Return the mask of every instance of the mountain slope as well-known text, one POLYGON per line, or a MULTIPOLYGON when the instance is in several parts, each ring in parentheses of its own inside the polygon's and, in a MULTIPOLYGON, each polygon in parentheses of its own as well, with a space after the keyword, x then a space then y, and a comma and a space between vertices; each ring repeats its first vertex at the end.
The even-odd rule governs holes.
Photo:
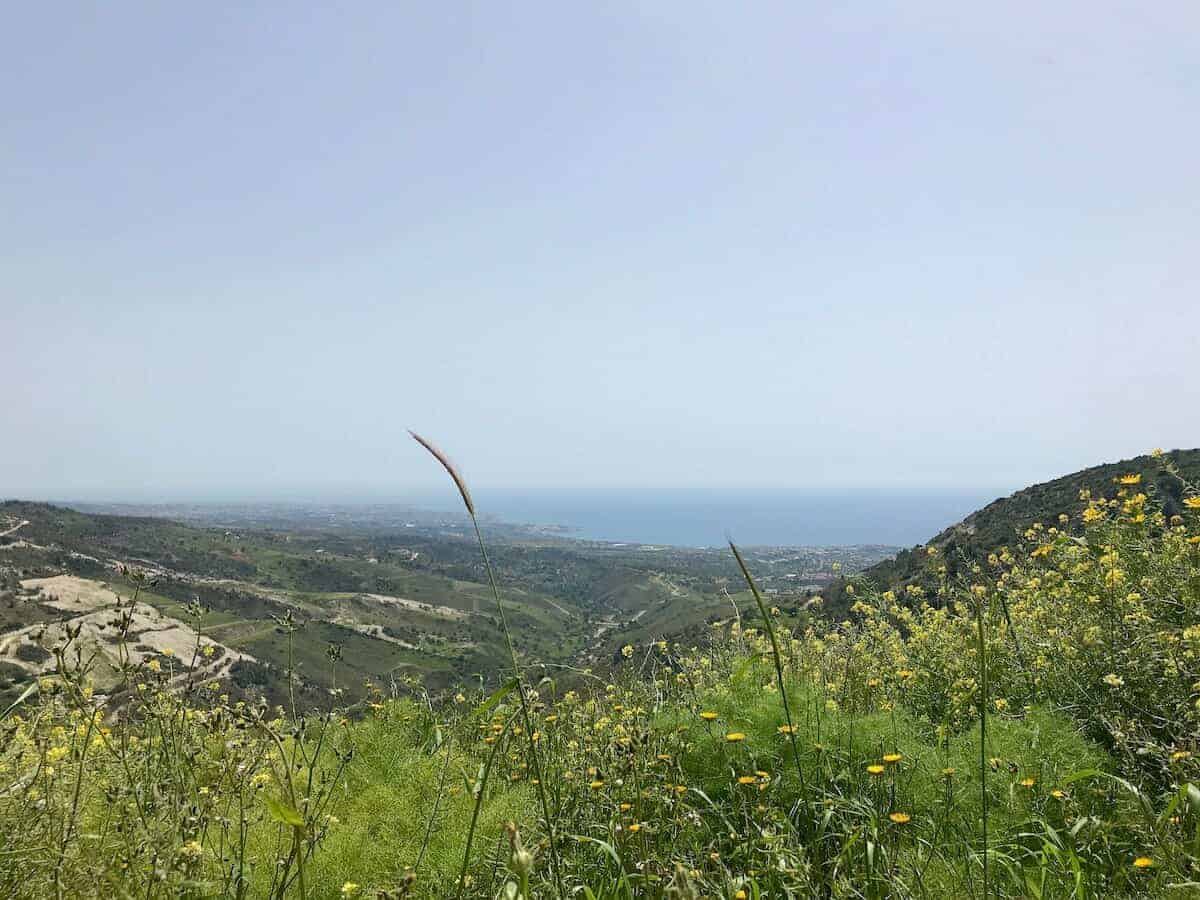
MULTIPOLYGON (((436 688, 463 682, 476 672, 495 673, 506 663, 494 618, 490 590, 483 584, 424 569, 406 556, 376 558, 371 551, 323 534, 301 535, 263 531, 236 534, 223 528, 198 528, 158 518, 87 514, 47 504, 11 501, 0 503, 0 673, 0 692, 17 688, 47 657, 59 631, 42 627, 90 624, 86 617, 106 614, 119 596, 129 599, 136 589, 123 565, 146 574, 148 582, 140 588, 140 605, 157 612, 173 627, 191 629, 187 606, 195 598, 207 612, 199 622, 237 662, 229 671, 240 686, 262 690, 278 701, 286 669, 293 664, 301 682, 301 701, 320 701, 330 686, 329 647, 342 647, 343 684, 351 694, 361 694, 365 678, 384 683, 394 676, 414 675, 436 688), (302 627, 290 637, 277 621, 290 614, 302 627), (73 591, 67 597, 58 585, 63 576, 73 591), (73 600, 84 596, 90 606, 73 600)), ((520 630, 531 653, 553 661, 570 660, 588 635, 581 610, 572 601, 520 587, 505 588, 511 626, 520 630)), ((105 634, 87 644, 105 651, 105 634)))
MULTIPOLYGON (((945 565, 952 576, 965 564, 984 560, 988 554, 1012 545, 1023 532, 1038 522, 1074 530, 1079 526, 1080 491, 1088 491, 1093 496, 1113 496, 1120 487, 1115 481, 1125 475, 1141 475, 1141 481, 1137 488, 1163 507, 1168 517, 1182 512, 1183 480, 1200 484, 1200 449, 1170 451, 1158 457, 1147 455, 1096 466, 1025 488, 1005 498, 999 498, 933 537, 924 545, 902 551, 893 558, 876 563, 861 574, 879 586, 894 589, 917 583, 930 584, 934 579, 935 566, 945 565), (930 546, 939 550, 934 564, 926 549, 930 546), (1060 523, 1057 518, 1063 514, 1071 516, 1069 523, 1060 523)), ((847 609, 844 580, 831 585, 826 595, 830 613, 840 617, 847 609)))
MULTIPOLYGON (((279 697, 288 666, 295 663, 302 704, 327 697, 330 646, 342 648, 343 687, 359 694, 366 679, 386 684, 394 676, 415 676, 437 690, 481 676, 492 678, 508 665, 487 575, 473 540, 437 524, 427 527, 354 520, 347 514, 316 528, 312 511, 298 507, 287 519, 277 510, 269 528, 260 517, 222 508, 215 519, 179 522, 166 517, 86 512, 41 503, 0 501, 0 640, 12 631, 20 637, 0 646, 0 691, 19 690, 58 632, 33 627, 94 614, 98 609, 67 607, 36 585, 69 575, 75 592, 107 607, 134 591, 122 564, 147 575, 138 599, 172 621, 185 623, 194 597, 208 611, 198 623, 236 659, 229 672, 241 686, 279 697), (288 615, 305 626, 290 637, 277 620, 288 615), (41 635, 34 649, 25 636, 41 635)), ((531 537, 486 530, 509 621, 522 656, 553 665, 596 664, 617 659, 626 643, 668 639, 695 642, 709 621, 753 606, 728 551, 531 537)), ((792 623, 809 590, 827 585, 836 561, 852 573, 894 551, 894 547, 747 548, 761 588, 792 623)))

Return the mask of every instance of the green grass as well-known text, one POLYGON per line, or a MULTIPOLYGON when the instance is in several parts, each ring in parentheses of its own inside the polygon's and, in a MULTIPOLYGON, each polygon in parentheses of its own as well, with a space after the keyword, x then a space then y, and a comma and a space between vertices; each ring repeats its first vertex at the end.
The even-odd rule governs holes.
MULTIPOLYGON (((449 790, 439 798, 437 790, 444 762, 441 746, 432 753, 428 735, 411 723, 419 718, 411 707, 398 706, 355 726, 346 741, 354 746, 354 763, 339 786, 332 814, 337 818, 311 870, 311 897, 338 897, 346 881, 378 885, 399 885, 420 856, 430 812, 437 802, 439 812, 422 865, 421 880, 424 886, 452 884, 461 863, 466 832, 473 804, 463 779, 474 775, 477 760, 470 754, 451 751, 449 790)), ((477 848, 493 849, 507 820, 527 818, 533 793, 526 785, 495 795, 487 805, 478 826, 477 848)), ((256 889, 264 890, 267 879, 259 874, 256 889)))
MULTIPOLYGON (((868 896, 961 896, 978 889, 979 815, 978 746, 972 729, 946 731, 906 709, 833 709, 824 686, 790 677, 788 685, 807 788, 802 789, 790 758, 771 666, 758 645, 722 636, 710 650, 693 654, 658 651, 640 676, 630 662, 615 681, 591 694, 563 696, 534 712, 550 795, 560 831, 567 885, 590 885, 598 896, 618 896, 628 879, 638 895, 662 897, 679 864, 705 896, 734 896, 737 890, 808 891, 857 885, 868 896), (888 822, 896 811, 912 817, 904 826, 888 822), (867 765, 885 765, 883 775, 870 775, 867 765)), ((68 842, 63 873, 68 896, 237 896, 215 856, 245 820, 249 841, 238 855, 251 896, 268 896, 275 859, 287 858, 293 829, 272 812, 267 796, 289 805, 288 779, 297 783, 299 819, 318 840, 304 870, 306 898, 339 898, 347 881, 369 891, 407 888, 413 897, 446 897, 463 858, 475 784, 491 751, 499 747, 483 799, 466 897, 493 897, 511 872, 504 822, 513 820, 539 855, 533 872, 542 897, 550 888, 523 736, 502 730, 518 716, 511 695, 488 708, 481 695, 440 707, 377 695, 357 722, 336 713, 299 722, 259 720, 251 711, 226 708, 208 693, 199 698, 221 715, 180 718, 178 697, 153 691, 140 695, 144 711, 124 728, 143 739, 126 751, 93 747, 85 764, 75 754, 53 760, 62 775, 40 780, 43 796, 0 796, 0 833, 13 856, 0 856, 0 886, 15 896, 52 896, 62 829, 78 772, 84 772, 79 837, 68 842), (199 836, 203 877, 182 861, 168 863, 165 881, 154 880, 154 857, 183 861, 199 836), (136 812, 146 778, 161 786, 144 825, 136 812)), ((1148 841, 1136 797, 1110 780, 1076 773, 1120 770, 1117 762, 1060 712, 1036 708, 992 718, 988 754, 998 762, 984 774, 991 797, 996 898, 1022 896, 1030 876, 1051 886, 1046 896, 1066 896, 1073 865, 1083 865, 1083 896, 1135 895, 1162 877, 1132 875, 1131 855, 1148 841)), ((65 739, 54 728, 73 717, 69 692, 44 695, 5 752, 6 772, 24 771, 65 739)), ((292 865, 287 897, 300 896, 292 865)), ((356 670, 338 661, 339 681, 356 670)), ((1178 810, 1191 828, 1193 812, 1178 810)))
MULTIPOLYGON (((303 624, 291 616, 265 627, 226 604, 213 628, 282 672, 298 668, 311 701, 298 717, 228 696, 222 683, 180 693, 177 658, 155 658, 127 672, 129 705, 108 719, 83 670, 66 665, 0 721, 0 892, 15 897, 444 897, 727 898, 1127 898, 1195 896, 1200 875, 1200 491, 1184 483, 1178 514, 1156 506, 1129 472, 1109 497, 1091 496, 1076 516, 1032 525, 1012 550, 951 573, 939 545, 924 552, 932 585, 897 595, 858 579, 844 585, 846 621, 822 622, 772 609, 768 600, 739 593, 726 611, 700 604, 690 614, 694 641, 663 640, 643 621, 612 636, 613 666, 577 676, 573 691, 536 668, 548 631, 575 618, 518 589, 461 628, 425 613, 424 652, 407 651, 322 619, 303 624), (502 611, 515 647, 487 641, 468 649, 462 639, 495 627, 502 611), (514 675, 492 695, 463 667, 514 675), (336 683, 363 685, 351 698, 328 693, 336 683), (441 697, 425 693, 429 675, 451 687, 441 697), (476 812, 479 823, 469 855, 467 835, 476 812), (453 887, 461 866, 470 880, 453 887)), ((358 604, 361 588, 320 590, 313 585, 296 597, 303 612, 330 614, 358 604)), ((658 594, 648 581, 613 587, 628 605, 658 594)), ((472 584, 446 579, 440 587, 469 600, 472 584)), ((553 651, 571 653, 579 633, 565 630, 553 651)))

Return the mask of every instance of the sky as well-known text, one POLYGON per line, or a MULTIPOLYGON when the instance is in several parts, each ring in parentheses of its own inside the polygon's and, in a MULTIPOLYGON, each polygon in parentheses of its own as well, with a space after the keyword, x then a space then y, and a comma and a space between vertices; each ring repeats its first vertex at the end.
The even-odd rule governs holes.
POLYGON ((0 53, 0 496, 121 500, 362 495, 396 497, 439 484, 442 475, 405 432, 414 427, 443 446, 474 484, 492 488, 1008 489, 1159 447, 1200 446, 1200 8, 1190 2, 1058 2, 632 3, 271 4, 29 3, 8 10, 0 53))

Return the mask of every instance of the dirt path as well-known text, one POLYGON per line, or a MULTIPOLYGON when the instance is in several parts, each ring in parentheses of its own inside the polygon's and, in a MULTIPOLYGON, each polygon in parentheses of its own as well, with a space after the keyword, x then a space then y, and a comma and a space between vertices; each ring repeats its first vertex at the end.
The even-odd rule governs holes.
POLYGON ((548 604, 556 609, 569 619, 575 618, 575 614, 564 608, 547 595, 545 599, 548 604))
POLYGON ((27 520, 23 520, 14 526, 0 533, 0 538, 8 536, 14 533, 21 528, 31 523, 27 520))
POLYGON ((686 596, 687 592, 662 573, 655 573, 650 576, 651 581, 660 585, 666 590, 671 597, 681 597, 686 596))

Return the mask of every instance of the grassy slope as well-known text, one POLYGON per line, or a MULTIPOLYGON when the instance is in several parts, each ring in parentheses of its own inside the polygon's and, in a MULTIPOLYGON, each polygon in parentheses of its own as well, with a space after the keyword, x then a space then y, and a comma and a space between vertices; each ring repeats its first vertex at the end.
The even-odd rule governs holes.
MULTIPOLYGON (((765 884, 770 896, 978 896, 983 787, 988 800, 992 896, 1167 896, 1168 887, 1200 877, 1200 803, 1182 782, 1195 779, 1197 654, 1179 649, 1200 644, 1200 510, 1172 525, 1128 494, 1096 517, 1081 541, 1044 533, 1015 550, 1016 562, 980 572, 980 593, 961 589, 956 602, 1003 591, 1034 664, 1030 670, 1005 635, 1008 608, 987 612, 989 682, 987 744, 979 746, 974 624, 963 617, 939 618, 954 603, 905 618, 897 605, 862 625, 783 640, 798 761, 784 735, 775 668, 753 612, 694 647, 643 645, 586 695, 571 697, 544 683, 533 721, 571 885, 616 898, 626 876, 661 889, 679 865, 704 885, 704 896, 737 897, 765 884), (1142 781, 1144 794, 1100 771, 1142 781)), ((98 874, 123 888, 142 878, 155 897, 155 860, 177 860, 164 876, 186 886, 192 859, 215 881, 223 860, 211 841, 189 856, 197 808, 221 802, 224 817, 250 809, 253 877, 259 894, 292 834, 262 797, 278 797, 284 781, 338 769, 345 777, 326 781, 329 813, 336 817, 308 871, 310 897, 338 897, 348 881, 370 892, 400 885, 431 835, 411 896, 442 897, 464 851, 469 786, 494 745, 499 747, 472 862, 472 897, 495 897, 507 861, 499 823, 511 815, 533 841, 538 837, 525 735, 503 736, 503 723, 516 718, 512 696, 476 715, 480 694, 442 707, 380 697, 365 720, 264 721, 227 708, 180 715, 175 693, 149 691, 142 720, 172 738, 129 743, 134 766, 118 765, 53 695, 35 698, 44 708, 18 725, 6 766, 39 773, 53 804, 27 791, 0 792, 0 821, 15 864, 0 863, 0 883, 17 896, 36 896, 64 871, 82 897, 98 874), (83 841, 49 854, 78 783, 83 785, 87 836, 135 858, 132 868, 117 867, 83 841), (122 829, 101 827, 112 804, 137 804, 145 795, 135 774, 166 772, 146 826, 125 815, 122 829), (236 765, 236 753, 272 771, 263 785, 246 788, 253 769, 236 765), (86 758, 97 767, 94 779, 68 777, 86 758), (314 744, 335 755, 310 765, 314 744)), ((1047 518, 1083 486, 1075 475, 983 511, 946 540, 1005 532, 1025 515, 1047 518)), ((648 601, 651 578, 631 586, 613 583, 610 603, 632 610, 648 601)), ((308 611, 359 601, 356 593, 310 591, 294 597, 308 611)), ((1093 493, 1112 493, 1112 478, 1136 470, 1136 462, 1089 470, 1093 493)), ((278 632, 227 621, 274 653, 287 652, 278 632)), ((1172 515, 1180 496, 1145 473, 1143 483, 1172 515)), ((338 680, 360 675, 367 656, 355 645, 338 680)), ((528 623, 553 619, 557 606, 529 604, 528 623)), ((326 663, 308 646, 299 656, 305 668, 326 663)), ((324 835, 324 808, 302 827, 324 835)), ((546 850, 542 844, 536 874, 546 876, 546 850)), ((205 827, 215 835, 223 820, 213 816, 205 827)))

